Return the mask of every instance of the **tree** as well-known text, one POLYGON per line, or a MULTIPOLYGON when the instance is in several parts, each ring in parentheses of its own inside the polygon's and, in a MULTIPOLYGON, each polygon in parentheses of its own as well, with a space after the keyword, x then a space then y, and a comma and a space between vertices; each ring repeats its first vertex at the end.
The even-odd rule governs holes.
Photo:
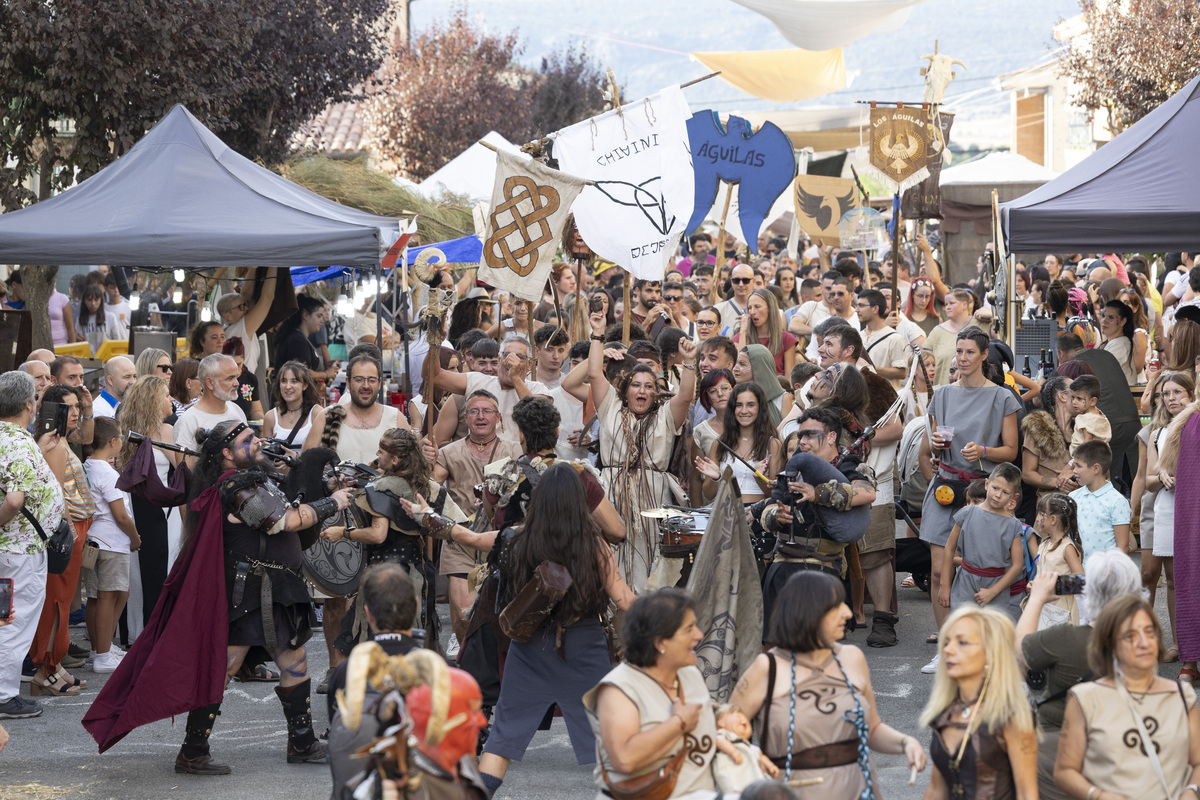
POLYGON ((391 0, 268 0, 258 6, 266 24, 260 25, 243 66, 249 82, 229 111, 229 126, 220 133, 225 142, 239 153, 274 165, 286 159, 294 133, 331 103, 361 97, 361 85, 376 72, 388 50, 388 34, 397 10, 391 0))
POLYGON ((542 59, 539 80, 533 93, 531 128, 526 138, 533 140, 605 111, 606 105, 600 88, 606 81, 605 73, 591 57, 586 44, 569 44, 563 50, 554 52, 542 59))
MULTIPOLYGON (((125 152, 176 103, 183 104, 246 155, 271 159, 282 153, 301 122, 329 101, 340 99, 356 84, 371 74, 384 54, 383 29, 387 0, 297 0, 289 5, 277 0, 254 4, 231 0, 88 0, 0 0, 0 94, 7 102, 0 120, 0 147, 8 158, 0 162, 0 206, 10 211, 40 200, 93 174, 125 152)), ((45 307, 58 267, 27 268, 24 286, 32 307, 45 307)), ((36 346, 49 346, 49 324, 43 315, 34 315, 36 346)))
POLYGON ((513 65, 513 59, 522 51, 515 31, 494 37, 472 23, 460 6, 445 24, 436 23, 424 32, 409 47, 397 46, 388 55, 362 111, 373 150, 399 174, 421 181, 493 129, 510 140, 520 141, 529 129, 531 114, 531 93, 527 90, 533 75, 513 65))
POLYGON ((1063 65, 1063 74, 1074 82, 1077 88, 1076 102, 1092 111, 1103 109, 1109 114, 1109 128, 1115 135, 1143 117, 1181 89, 1200 72, 1200 50, 1195 46, 1200 39, 1200 11, 1194 3, 1170 2, 1166 0, 1109 0, 1105 4, 1094 0, 1079 0, 1088 33, 1073 39, 1063 65))

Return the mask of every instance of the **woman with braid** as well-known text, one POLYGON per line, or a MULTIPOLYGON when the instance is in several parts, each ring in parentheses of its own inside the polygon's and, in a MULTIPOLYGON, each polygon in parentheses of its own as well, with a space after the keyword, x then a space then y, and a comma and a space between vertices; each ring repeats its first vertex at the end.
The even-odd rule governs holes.
POLYGON ((658 542, 657 532, 641 515, 642 510, 683 503, 684 495, 678 478, 669 472, 675 438, 686 424, 695 389, 695 344, 685 339, 679 342, 683 373, 680 389, 668 402, 663 402, 653 369, 643 365, 636 366, 622 378, 614 392, 605 376, 604 363, 606 355, 621 358, 624 354, 604 351, 605 318, 603 312, 593 312, 589 318, 592 330, 589 366, 590 393, 600 421, 600 445, 601 483, 624 519, 627 537, 618 550, 618 564, 627 583, 637 592, 646 587, 658 542))
MULTIPOLYGON (((321 537, 331 542, 348 539, 362 544, 367 565, 391 561, 404 566, 416 590, 420 619, 431 610, 419 600, 425 595, 425 545, 420 526, 405 513, 398 502, 401 498, 412 501, 419 499, 456 523, 465 523, 466 517, 445 489, 431 479, 431 466, 422 451, 422 443, 417 433, 408 428, 391 428, 380 439, 376 456, 381 475, 366 486, 365 493, 356 498, 355 504, 370 517, 370 524, 362 527, 335 526, 322 530, 321 537)), ((355 614, 347 613, 342 619, 339 634, 333 645, 347 657, 357 642, 368 640, 369 635, 360 595, 355 602, 355 614)))

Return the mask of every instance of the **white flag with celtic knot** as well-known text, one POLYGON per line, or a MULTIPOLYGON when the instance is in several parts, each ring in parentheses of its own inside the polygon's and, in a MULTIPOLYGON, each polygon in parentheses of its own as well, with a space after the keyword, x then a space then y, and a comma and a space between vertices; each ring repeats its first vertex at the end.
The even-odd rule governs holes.
POLYGON ((484 243, 478 279, 525 300, 536 302, 541 300, 565 222, 573 202, 584 186, 582 179, 547 167, 523 154, 512 154, 502 150, 497 153, 497 168, 490 209, 485 218, 484 228, 479 234, 484 243))
POLYGON ((691 114, 680 87, 671 86, 651 96, 575 124, 554 134, 553 154, 563 169, 597 183, 582 192, 573 209, 580 234, 595 253, 621 266, 637 278, 661 281, 695 207, 694 173, 686 123, 691 114))

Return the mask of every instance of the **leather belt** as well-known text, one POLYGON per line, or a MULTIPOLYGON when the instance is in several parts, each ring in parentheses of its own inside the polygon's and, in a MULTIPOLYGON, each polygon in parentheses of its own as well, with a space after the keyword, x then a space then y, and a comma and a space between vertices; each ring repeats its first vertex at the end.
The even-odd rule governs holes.
POLYGON ((788 757, 772 758, 772 762, 782 768, 789 767, 793 770, 807 770, 833 767, 856 763, 859 757, 859 740, 854 738, 802 750, 788 757))

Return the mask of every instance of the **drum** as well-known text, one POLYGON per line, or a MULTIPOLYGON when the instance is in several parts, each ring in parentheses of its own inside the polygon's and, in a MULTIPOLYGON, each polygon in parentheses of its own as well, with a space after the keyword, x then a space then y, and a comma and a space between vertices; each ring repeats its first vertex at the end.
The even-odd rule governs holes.
POLYGON ((659 550, 661 555, 668 558, 690 558, 696 551, 710 519, 711 510, 692 510, 678 509, 685 512, 671 516, 660 522, 662 534, 659 550))
POLYGON ((331 542, 318 538, 316 542, 302 553, 302 569, 308 580, 324 593, 333 597, 345 597, 357 591, 362 573, 366 565, 366 559, 361 544, 343 539, 336 542, 331 542))

